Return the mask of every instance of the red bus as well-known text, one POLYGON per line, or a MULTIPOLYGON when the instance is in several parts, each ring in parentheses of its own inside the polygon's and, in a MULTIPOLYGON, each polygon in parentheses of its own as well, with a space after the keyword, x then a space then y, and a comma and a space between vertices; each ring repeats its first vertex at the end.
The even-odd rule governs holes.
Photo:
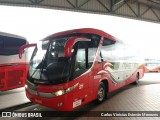
MULTIPOLYGON (((109 93, 122 87, 134 82, 137 83, 139 78, 142 78, 144 74, 144 65, 139 61, 136 53, 134 49, 132 49, 114 37, 100 30, 89 28, 83 28, 56 33, 45 38, 38 43, 35 48, 31 58, 29 68, 26 85, 26 94, 29 100, 35 103, 39 104, 61 111, 71 111, 91 101, 95 100, 99 103, 103 102, 109 93)), ((24 46, 20 51, 22 51, 26 47, 24 46)))
POLYGON ((145 66, 145 72, 160 72, 160 63, 147 63, 145 66))
POLYGON ((24 37, 23 39, 23 37, 11 34, 0 32, 0 91, 3 91, 7 90, 21 87, 25 85, 25 82, 27 73, 26 56, 26 52, 23 52, 23 56, 25 56, 21 59, 17 56, 19 56, 19 48, 23 45, 27 44, 28 43, 24 37))

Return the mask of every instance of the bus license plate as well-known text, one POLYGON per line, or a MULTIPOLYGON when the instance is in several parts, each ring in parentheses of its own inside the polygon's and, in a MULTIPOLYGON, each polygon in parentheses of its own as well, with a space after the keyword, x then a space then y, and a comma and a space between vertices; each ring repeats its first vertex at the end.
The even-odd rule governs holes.
POLYGON ((82 101, 81 99, 79 100, 78 100, 74 102, 73 103, 73 108, 77 107, 77 106, 81 105, 82 101))

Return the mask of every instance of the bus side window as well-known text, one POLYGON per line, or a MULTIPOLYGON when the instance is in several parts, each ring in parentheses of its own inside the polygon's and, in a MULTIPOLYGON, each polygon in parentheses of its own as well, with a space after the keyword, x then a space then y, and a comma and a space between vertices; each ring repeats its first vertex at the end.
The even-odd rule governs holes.
POLYGON ((94 61, 97 50, 97 48, 93 46, 89 45, 90 47, 88 49, 88 67, 89 69, 92 65, 94 61))
POLYGON ((79 42, 78 45, 76 57, 75 64, 75 71, 81 71, 86 69, 87 67, 87 58, 88 54, 87 56, 88 52, 87 54, 88 51, 87 46, 88 48, 88 44, 87 43, 89 42, 79 42))
POLYGON ((97 49, 97 45, 96 44, 95 46, 93 42, 79 42, 79 46, 77 51, 76 62, 76 68, 75 72, 76 71, 84 69, 89 69, 92 65, 94 61, 97 49))
POLYGON ((88 70, 86 64, 87 66, 87 60, 86 62, 87 57, 86 59, 87 53, 87 42, 78 42, 74 45, 75 49, 74 51, 75 57, 74 56, 72 64, 73 66, 72 71, 73 71, 72 75, 70 79, 71 80, 75 79, 76 78, 82 74, 86 71, 88 70))
POLYGON ((114 56, 113 52, 115 49, 115 41, 107 39, 108 38, 104 38, 104 39, 101 50, 101 55, 104 61, 108 61, 107 62, 113 59, 114 59, 114 56))
POLYGON ((76 43, 77 45, 76 49, 75 50, 75 59, 73 59, 74 62, 72 63, 73 65, 74 66, 72 72, 73 70, 73 76, 70 78, 73 79, 83 74, 84 73, 89 69, 90 69, 93 64, 94 60, 96 56, 97 49, 99 44, 99 39, 93 39, 90 41, 80 41, 76 43))
POLYGON ((85 55, 85 49, 84 48, 82 49, 78 49, 77 52, 76 60, 75 67, 75 71, 77 71, 82 70, 86 68, 85 55))

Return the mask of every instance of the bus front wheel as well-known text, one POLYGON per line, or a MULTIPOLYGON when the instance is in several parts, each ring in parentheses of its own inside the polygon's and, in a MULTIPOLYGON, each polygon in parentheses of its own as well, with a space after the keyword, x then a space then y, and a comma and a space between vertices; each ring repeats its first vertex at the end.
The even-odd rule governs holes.
POLYGON ((106 93, 105 86, 103 82, 101 82, 98 89, 97 98, 96 102, 98 103, 102 103, 105 99, 106 97, 106 93))

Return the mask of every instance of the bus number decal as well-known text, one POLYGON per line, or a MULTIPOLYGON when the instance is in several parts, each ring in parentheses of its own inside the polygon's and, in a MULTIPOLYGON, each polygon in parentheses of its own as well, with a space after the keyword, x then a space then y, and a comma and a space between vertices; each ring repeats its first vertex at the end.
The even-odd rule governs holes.
POLYGON ((74 102, 73 103, 73 108, 77 107, 77 106, 81 105, 82 101, 81 99, 79 100, 78 100, 74 102))

